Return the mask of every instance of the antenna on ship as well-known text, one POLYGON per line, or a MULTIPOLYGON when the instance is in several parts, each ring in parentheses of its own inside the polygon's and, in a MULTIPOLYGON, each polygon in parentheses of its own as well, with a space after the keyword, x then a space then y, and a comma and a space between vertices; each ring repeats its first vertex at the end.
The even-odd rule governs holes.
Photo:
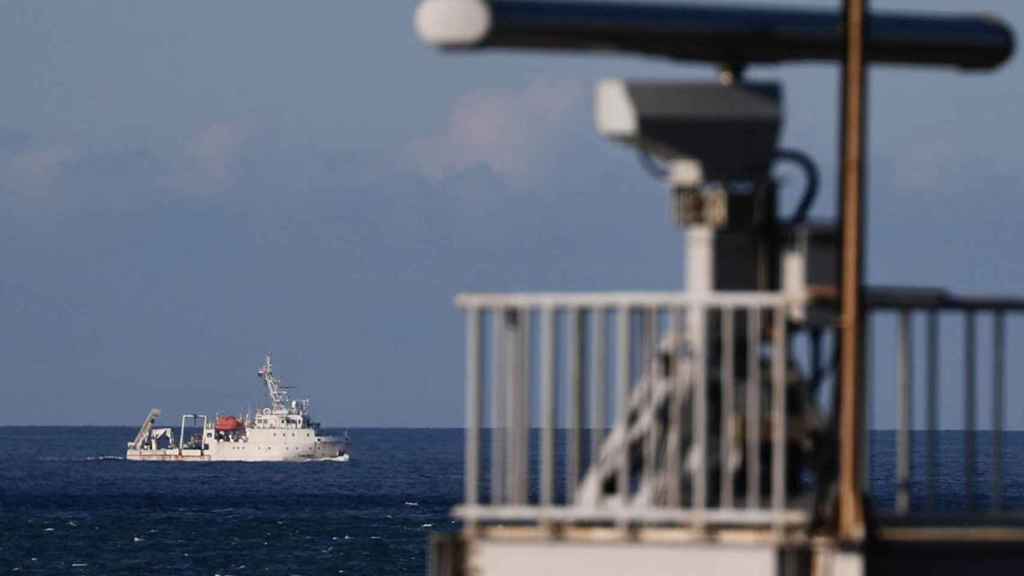
POLYGON ((265 385, 272 404, 272 408, 277 409, 281 409, 285 408, 287 401, 287 392, 281 384, 280 380, 273 376, 272 363, 272 356, 269 351, 266 355, 264 363, 258 371, 259 376, 265 385))

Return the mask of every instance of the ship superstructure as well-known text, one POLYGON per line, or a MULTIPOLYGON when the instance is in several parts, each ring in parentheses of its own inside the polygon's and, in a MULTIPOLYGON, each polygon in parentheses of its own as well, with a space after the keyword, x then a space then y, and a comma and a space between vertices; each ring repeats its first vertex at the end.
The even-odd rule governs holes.
POLYGON ((152 409, 132 442, 128 444, 127 460, 201 461, 282 461, 348 458, 348 439, 323 435, 320 430, 320 424, 311 419, 309 399, 295 400, 289 398, 288 389, 273 372, 272 360, 269 353, 257 373, 266 390, 270 405, 260 409, 254 414, 236 416, 218 416, 212 421, 202 414, 183 414, 177 435, 172 428, 154 426, 161 413, 159 409, 152 409))

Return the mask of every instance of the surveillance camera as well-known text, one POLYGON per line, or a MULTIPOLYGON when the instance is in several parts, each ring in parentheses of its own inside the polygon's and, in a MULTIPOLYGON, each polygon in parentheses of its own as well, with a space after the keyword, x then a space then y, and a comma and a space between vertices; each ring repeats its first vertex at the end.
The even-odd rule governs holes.
POLYGON ((595 101, 595 119, 598 131, 606 137, 632 145, 667 162, 685 159, 699 161, 705 181, 754 180, 766 174, 775 151, 781 122, 781 89, 776 84, 743 84, 634 82, 614 79, 602 81, 597 87, 595 101))

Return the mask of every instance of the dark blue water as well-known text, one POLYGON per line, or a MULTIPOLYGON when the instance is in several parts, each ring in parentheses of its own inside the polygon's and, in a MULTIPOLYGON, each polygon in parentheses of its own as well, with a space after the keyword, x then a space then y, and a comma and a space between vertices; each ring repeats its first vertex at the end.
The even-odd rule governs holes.
MULTIPOLYGON (((1024 432, 1007 432, 1002 435, 1002 473, 999 494, 1001 501, 994 502, 996 471, 994 453, 994 433, 987 431, 974 432, 974 465, 972 471, 967 469, 967 434, 960 431, 941 431, 935 433, 935 458, 933 470, 929 471, 927 456, 928 435, 924 432, 913 432, 911 436, 912 448, 910 485, 911 509, 938 515, 956 516, 972 510, 988 510, 997 504, 1002 508, 1018 511, 1024 510, 1024 432)), ((876 509, 883 514, 895 507, 897 474, 897 433, 889 431, 871 434, 871 463, 870 496, 876 509)))
MULTIPOLYGON (((428 533, 456 528, 448 513, 462 496, 462 430, 353 429, 353 458, 348 462, 270 463, 141 463, 122 460, 124 448, 136 431, 132 428, 0 428, 0 573, 39 574, 338 574, 359 575, 424 574, 428 533)), ((977 462, 971 484, 965 481, 963 432, 941 432, 938 439, 935 509, 953 514, 992 503, 992 436, 988 432, 976 435, 977 462)), ((896 434, 878 431, 872 435, 871 498, 881 512, 894 507, 896 434)), ((1010 507, 1024 510, 1024 432, 1005 435, 1003 501, 1010 507)), ((928 504, 924 433, 914 435, 913 507, 920 509, 928 504)))
POLYGON ((352 430, 353 456, 349 462, 265 463, 164 463, 130 462, 119 459, 135 432, 133 428, 0 428, 0 573, 43 574, 342 574, 357 575, 424 574, 428 532, 452 528, 448 512, 462 494, 462 433, 458 430, 352 430))

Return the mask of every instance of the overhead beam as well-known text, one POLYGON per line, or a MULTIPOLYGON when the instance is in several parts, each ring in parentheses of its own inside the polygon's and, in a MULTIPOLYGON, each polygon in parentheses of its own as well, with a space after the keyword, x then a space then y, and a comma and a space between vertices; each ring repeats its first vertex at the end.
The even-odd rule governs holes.
MULTIPOLYGON (((416 11, 416 29, 426 43, 448 49, 511 48, 607 51, 724 64, 728 66, 793 61, 842 61, 845 51, 842 14, 834 10, 791 9, 703 4, 641 4, 630 2, 542 2, 518 0, 424 0, 416 11)), ((1014 38, 1008 25, 989 15, 928 15, 909 13, 876 13, 866 22, 865 58, 874 63, 956 66, 973 69, 995 68, 1008 59, 1013 50, 1014 38)))

